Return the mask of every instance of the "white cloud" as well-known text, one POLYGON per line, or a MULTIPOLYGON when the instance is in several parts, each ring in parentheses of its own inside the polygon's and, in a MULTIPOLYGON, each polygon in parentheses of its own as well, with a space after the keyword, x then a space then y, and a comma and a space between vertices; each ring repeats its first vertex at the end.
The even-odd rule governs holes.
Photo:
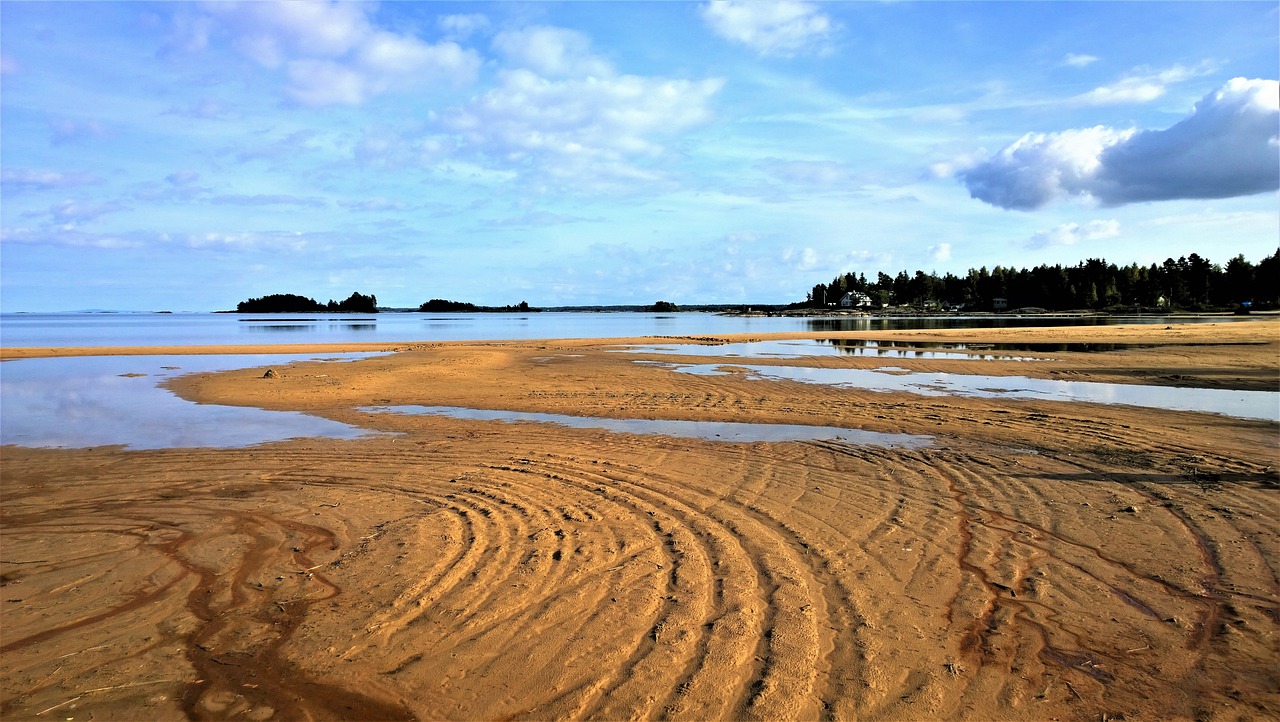
POLYGON ((208 198, 206 202, 215 205, 252 206, 290 206, 320 208, 329 205, 323 198, 308 196, 299 196, 284 194, 223 194, 208 198))
POLYGON ((361 211, 380 212, 389 211, 404 210, 408 208, 408 204, 402 201, 393 200, 382 197, 375 197, 361 200, 339 200, 337 205, 347 209, 361 211))
POLYGON ((941 263, 951 259, 952 251, 952 247, 950 243, 941 243, 934 246, 930 246, 927 250, 932 261, 941 263))
POLYGON ((609 183, 658 180, 661 175, 632 165, 636 159, 664 155, 664 139, 704 123, 711 117, 709 102, 724 84, 718 78, 698 81, 629 75, 590 76, 548 79, 526 69, 501 71, 499 85, 466 105, 444 114, 437 120, 443 129, 454 134, 457 150, 504 163, 533 163, 538 170, 565 179, 587 180, 586 175, 609 183))
POLYGON ((782 250, 780 256, 763 259, 765 267, 776 268, 784 268, 791 271, 808 273, 818 271, 825 273, 835 270, 872 266, 887 262, 887 256, 863 251, 829 251, 806 247, 799 249, 789 247, 782 250))
POLYGON ((188 234, 184 243, 188 248, 221 251, 238 251, 254 249, 300 252, 307 249, 309 242, 303 234, 298 232, 272 232, 239 231, 235 232, 209 232, 188 234))
POLYGON ((186 187, 196 182, 199 178, 199 173, 189 170, 178 170, 166 176, 165 180, 172 185, 180 187, 186 187))
POLYGON ((1062 64, 1067 66, 1081 68, 1085 67, 1099 60, 1098 57, 1086 54, 1082 54, 1068 53, 1063 60, 1062 64))
POLYGON ((439 17, 437 21, 438 26, 450 37, 457 40, 463 40, 476 33, 486 30, 490 23, 486 16, 479 14, 453 14, 439 17))
MULTIPOLYGON (((264 67, 285 72, 287 95, 297 103, 308 106, 359 105, 380 94, 426 82, 469 83, 475 78, 481 63, 478 54, 451 41, 430 44, 412 36, 379 29, 368 19, 372 6, 361 3, 266 1, 237 3, 208 3, 204 9, 231 29, 237 50, 264 67)), ((203 48, 208 38, 195 46, 203 48)))
POLYGON ((1082 241, 1092 241, 1113 238, 1119 235, 1121 225, 1115 220, 1094 220, 1082 225, 1074 222, 1060 225, 1052 229, 1038 232, 1025 242, 1025 247, 1032 249, 1037 249, 1060 246, 1070 246, 1082 241))
POLYGON ((5 168, 0 171, 0 184, 8 191, 65 188, 102 183, 102 178, 86 172, 66 172, 39 170, 24 168, 5 168))
POLYGON ((1206 66, 1195 69, 1177 65, 1162 71, 1133 74, 1107 86, 1101 86, 1080 95, 1073 99, 1074 103, 1081 105, 1102 105, 1149 102, 1164 95, 1168 86, 1206 73, 1206 66))
POLYGON ((1079 197, 1110 205, 1159 200, 1224 198, 1255 194, 1280 189, 1280 164, 1277 159, 1280 118, 1280 82, 1237 78, 1201 99, 1185 119, 1165 130, 1118 130, 1105 127, 1026 135, 994 156, 956 173, 973 197, 1006 209, 1034 210, 1056 200, 1079 197))
POLYGON ((75 120, 63 118, 56 118, 49 121, 49 125, 51 132, 51 140, 54 145, 58 145, 105 137, 107 133, 106 128, 97 120, 75 120))
POLYGON ((831 37, 837 27, 828 15, 811 3, 795 0, 748 1, 744 0, 714 0, 701 6, 702 16, 714 32, 725 39, 745 45, 761 55, 791 56, 810 53, 823 53, 829 50, 831 37))
POLYGON ((493 47, 506 58, 509 65, 529 69, 543 76, 558 77, 599 77, 612 75, 613 71, 610 65, 602 59, 591 55, 589 38, 579 32, 564 28, 545 26, 536 26, 517 30, 503 31, 493 38, 493 47))
POLYGON ((207 12, 228 24, 234 30, 236 46, 246 55, 263 66, 274 68, 281 66, 289 56, 303 56, 336 58, 349 52, 373 31, 366 14, 369 8, 363 4, 322 1, 316 2, 275 1, 232 3, 212 2, 204 6, 207 12))
POLYGON ((104 203, 85 202, 67 199, 49 208, 49 215, 54 221, 64 224, 76 225, 81 222, 93 220, 105 214, 123 210, 123 205, 114 202, 104 203))
POLYGON ((73 227, 62 227, 42 229, 34 229, 26 227, 0 229, 0 243, 9 244, 56 246, 79 248, 97 248, 111 250, 141 248, 146 244, 136 238, 128 238, 117 235, 106 235, 83 232, 73 227))
POLYGON ((854 179, 853 170, 847 165, 831 161, 787 160, 770 158, 761 162, 757 166, 777 179, 791 185, 798 185, 817 190, 852 190, 854 179))
POLYGON ((1101 167, 1100 157, 1105 149, 1126 140, 1135 133, 1131 130, 1120 131, 1100 126, 1048 134, 1028 133, 989 159, 959 173, 973 197, 1000 207, 1025 210, 1042 207, 1052 200, 1082 193, 1097 175, 1101 167))

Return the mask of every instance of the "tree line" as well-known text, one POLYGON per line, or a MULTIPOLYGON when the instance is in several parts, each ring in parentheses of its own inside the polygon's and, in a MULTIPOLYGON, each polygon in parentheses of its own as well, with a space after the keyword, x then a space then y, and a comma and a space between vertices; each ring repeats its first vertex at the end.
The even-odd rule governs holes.
POLYGON ((340 302, 330 299, 327 304, 322 304, 311 298, 293 294, 273 294, 257 298, 251 298, 237 304, 237 312, 244 313, 321 313, 326 312, 349 313, 378 313, 377 300, 375 295, 363 295, 354 291, 348 298, 340 302))
POLYGON ((467 302, 452 301, 443 299, 432 299, 418 306, 418 312, 440 313, 445 312, 538 312, 542 309, 532 308, 525 300, 514 306, 497 307, 481 306, 467 302))
POLYGON ((1031 308, 1059 311, 1079 309, 1102 310, 1131 310, 1135 308, 1194 311, 1234 308, 1249 305, 1263 310, 1280 306, 1280 249, 1254 265, 1241 254, 1220 265, 1195 253, 1159 264, 1118 266, 1101 259, 1089 259, 1070 267, 1042 265, 1031 268, 1002 267, 971 269, 963 276, 916 271, 910 276, 905 270, 892 277, 880 271, 873 282, 863 274, 849 272, 835 278, 831 283, 815 285, 802 305, 813 307, 839 306, 848 295, 846 304, 856 306, 909 306, 923 309, 988 310, 1031 308))

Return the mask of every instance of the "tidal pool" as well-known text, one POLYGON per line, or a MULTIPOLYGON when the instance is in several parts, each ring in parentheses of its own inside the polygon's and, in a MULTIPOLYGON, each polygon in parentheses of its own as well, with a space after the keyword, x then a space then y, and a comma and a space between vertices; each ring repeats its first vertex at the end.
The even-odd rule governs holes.
MULTIPOLYGON (((754 379, 783 380, 886 392, 897 391, 929 396, 968 396, 972 397, 1034 399, 1128 405, 1169 410, 1206 412, 1241 418, 1280 421, 1280 392, 1150 386, 1142 385, 1050 380, 1016 376, 939 373, 919 373, 891 367, 876 369, 839 369, 790 366, 734 365, 735 369, 746 369, 754 379)), ((697 364, 693 365, 670 365, 677 372, 701 375, 730 374, 719 364, 697 364)))
MULTIPOLYGON (((182 374, 284 364, 316 358, 310 355, 253 354, 249 355, 198 355, 96 356, 10 360, 0 364, 0 443, 31 447, 79 448, 118 444, 134 450, 188 447, 237 448, 302 437, 350 439, 377 433, 304 413, 195 403, 185 400, 158 385, 161 381, 182 374)), ((324 360, 351 360, 377 354, 324 354, 324 360)))
POLYGON ((669 355, 751 358, 801 358, 809 356, 863 356, 890 359, 939 359, 1033 361, 1038 359, 1029 357, 990 353, 989 349, 971 350, 963 344, 934 344, 926 348, 910 342, 894 342, 838 339, 826 340, 801 339, 797 340, 736 342, 717 344, 671 344, 626 346, 617 352, 669 355))
POLYGON ((932 443, 932 437, 916 435, 883 433, 836 427, 798 425, 671 420, 621 419, 598 417, 585 417, 557 414, 475 409, 443 406, 399 405, 363 407, 357 410, 369 413, 386 413, 447 416, 452 418, 489 421, 550 423, 580 429, 602 429, 610 432, 641 435, 659 435, 733 443, 832 440, 858 445, 898 448, 921 448, 932 443))

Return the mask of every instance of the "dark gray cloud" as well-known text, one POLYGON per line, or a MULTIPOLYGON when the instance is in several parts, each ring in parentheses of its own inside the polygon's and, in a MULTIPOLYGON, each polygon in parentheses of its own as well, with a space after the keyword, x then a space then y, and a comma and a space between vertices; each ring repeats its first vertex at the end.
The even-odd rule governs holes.
POLYGON ((956 173, 975 198, 1006 209, 1031 210, 1068 197, 1088 197, 1108 206, 1158 200, 1226 198, 1273 191, 1280 187, 1280 81, 1237 78, 1200 100, 1188 117, 1168 129, 1140 131, 1098 127, 1047 134, 1027 134, 993 156, 956 173))

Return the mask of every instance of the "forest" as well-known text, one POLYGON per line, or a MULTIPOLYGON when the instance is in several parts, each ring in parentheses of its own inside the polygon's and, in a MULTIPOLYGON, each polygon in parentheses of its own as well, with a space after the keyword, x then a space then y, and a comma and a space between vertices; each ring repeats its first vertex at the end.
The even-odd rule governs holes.
POLYGON ((1280 306, 1280 250, 1255 264, 1238 254, 1221 266, 1195 253, 1159 264, 1118 266, 1101 259, 1089 259, 1070 267, 1042 265, 1030 269, 999 266, 969 270, 964 276, 917 271, 910 275, 904 270, 892 277, 882 271, 871 281, 866 275, 850 272, 836 277, 831 283, 814 285, 805 302, 793 306, 826 307, 845 305, 868 307, 903 306, 930 309, 978 311, 1036 309, 1055 311, 1078 310, 1119 310, 1148 309, 1199 311, 1250 308, 1269 309, 1280 306))
POLYGON ((242 313, 319 313, 326 312, 349 313, 378 313, 377 300, 375 295, 363 295, 354 291, 348 298, 340 302, 330 299, 327 304, 322 304, 311 298, 293 294, 273 294, 258 298, 252 298, 238 303, 236 311, 242 313))
POLYGON ((531 308, 527 302, 521 301, 518 305, 501 307, 480 306, 467 302, 452 301, 443 299, 432 299, 418 306, 418 311, 435 313, 448 312, 472 312, 476 313, 487 312, 538 312, 542 309, 531 308))

